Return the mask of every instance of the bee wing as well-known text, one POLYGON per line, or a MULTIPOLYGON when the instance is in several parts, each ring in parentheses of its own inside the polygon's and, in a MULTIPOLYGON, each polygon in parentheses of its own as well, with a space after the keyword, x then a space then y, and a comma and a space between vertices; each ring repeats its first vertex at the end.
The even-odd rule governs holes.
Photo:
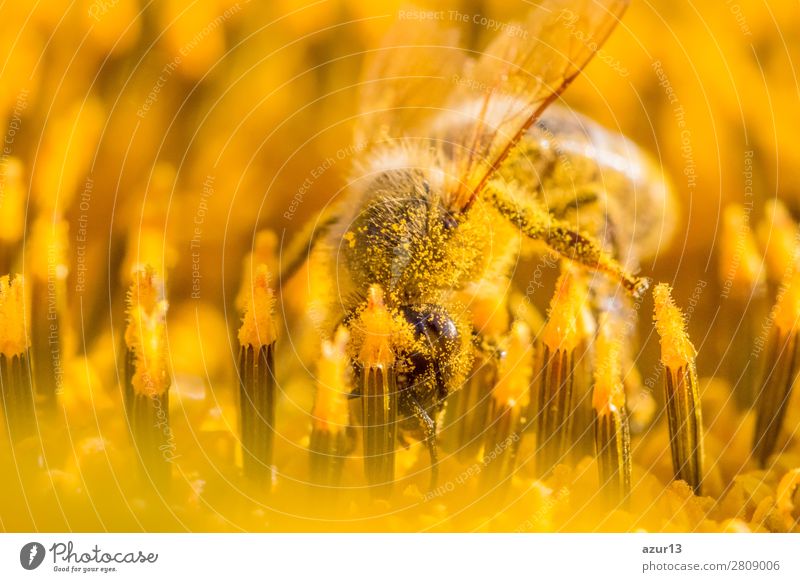
POLYGON ((505 26, 468 73, 473 79, 469 85, 483 90, 466 96, 463 90, 449 106, 461 119, 456 128, 438 136, 449 141, 451 167, 448 173, 458 181, 451 190, 448 205, 454 210, 465 210, 472 204, 483 186, 499 167, 523 135, 550 103, 556 100, 589 61, 609 35, 627 6, 629 0, 544 0, 532 9, 525 23, 505 26))
POLYGON ((385 36, 381 47, 366 52, 359 90, 359 116, 356 126, 356 140, 364 144, 387 138, 409 138, 415 128, 424 126, 426 119, 441 111, 453 91, 454 78, 463 70, 467 57, 459 45, 459 31, 443 22, 432 20, 405 20, 401 17, 385 36))

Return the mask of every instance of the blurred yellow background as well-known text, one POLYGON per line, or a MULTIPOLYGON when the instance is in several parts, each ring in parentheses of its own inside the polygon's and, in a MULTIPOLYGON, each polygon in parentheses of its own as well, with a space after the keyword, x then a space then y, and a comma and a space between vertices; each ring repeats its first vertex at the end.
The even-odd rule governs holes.
MULTIPOLYGON (((219 298, 220 260, 237 262, 257 225, 292 231, 340 189, 347 166, 342 163, 312 182, 290 224, 282 216, 311 170, 351 142, 349 118, 357 113, 355 92, 362 52, 376 46, 401 2, 283 1, 271 2, 162 0, 143 6, 132 0, 50 1, 4 4, 0 11, 0 107, 7 124, 5 152, 23 159, 23 181, 30 192, 29 217, 39 208, 60 207, 69 220, 73 237, 82 213, 87 218, 89 272, 102 278, 118 237, 142 224, 155 226, 173 251, 167 253, 173 293, 184 293, 191 278, 191 257, 184 251, 192 238, 204 181, 214 182, 203 224, 204 289, 210 302, 219 298), (86 188, 91 178, 88 212, 79 211, 79 196, 86 188), (157 171, 159 161, 173 171, 157 171)), ((778 195, 797 207, 800 152, 793 142, 799 119, 797 72, 799 21, 794 3, 737 1, 688 3, 635 1, 606 47, 566 95, 566 100, 605 124, 630 136, 664 161, 683 203, 683 230, 675 244, 706 259, 714 251, 721 203, 728 200, 745 201, 746 158, 752 150, 752 190, 757 203, 778 195)), ((437 10, 465 10, 511 20, 526 10, 523 2, 429 2, 437 10)), ((465 42, 480 47, 480 32, 465 30, 465 42)), ((233 284, 239 269, 224 269, 226 283, 233 284)))
MULTIPOLYGON (((324 0, 260 2, 165 0, 142 5, 132 0, 50 1, 29 5, 9 2, 0 7, 0 105, 7 124, 2 177, 13 174, 8 156, 20 158, 21 198, 3 197, 0 212, 19 238, 23 215, 30 230, 34 217, 54 208, 68 219, 71 287, 77 276, 111 284, 86 287, 83 308, 87 322, 106 320, 117 308, 107 299, 119 294, 119 273, 110 271, 134 240, 139 256, 158 256, 169 274, 171 299, 188 298, 201 278, 202 300, 213 305, 228 304, 238 285, 240 258, 252 247, 255 228, 272 227, 285 242, 342 188, 352 155, 336 156, 352 145, 352 117, 358 113, 356 96, 363 51, 374 49, 404 3, 324 0), (202 247, 202 263, 189 252, 192 239, 202 247), (328 157, 338 162, 310 179, 328 157)), ((662 162, 682 200, 676 238, 657 265, 644 265, 646 272, 677 283, 678 296, 689 295, 696 279, 713 280, 722 205, 728 200, 752 205, 756 220, 766 200, 780 196, 795 210, 800 206, 800 151, 793 142, 800 123, 797 76, 800 24, 793 2, 732 1, 689 3, 635 1, 609 42, 565 96, 567 102, 640 143, 662 162)), ((419 3, 430 9, 483 14, 498 20, 514 20, 526 11, 526 2, 473 1, 419 3)), ((461 24, 464 44, 479 49, 488 30, 461 24)))
MULTIPOLYGON (((68 227, 65 258, 72 333, 66 339, 69 354, 101 350, 108 358, 90 373, 99 386, 114 374, 115 329, 123 324, 124 274, 144 256, 166 274, 170 303, 170 355, 189 418, 193 391, 221 379, 233 383, 235 348, 209 349, 207 340, 227 337, 240 318, 232 306, 240 283, 242 258, 252 249, 257 229, 272 228, 283 246, 343 187, 353 149, 352 120, 357 114, 357 87, 363 53, 377 46, 405 1, 302 0, 161 0, 144 4, 133 0, 46 0, 35 3, 5 2, 0 8, 0 111, 5 127, 0 178, 0 225, 5 248, 22 248, 40 220, 46 225, 63 216, 68 227)), ((700 280, 714 286, 723 204, 733 201, 752 206, 753 220, 762 218, 764 202, 778 197, 800 213, 800 150, 795 143, 800 121, 798 73, 800 23, 796 1, 725 0, 697 3, 635 0, 609 42, 565 96, 566 102, 639 143, 660 160, 673 182, 681 203, 675 242, 645 272, 675 283, 679 303, 684 303, 700 280)), ((484 14, 501 21, 513 20, 529 10, 526 2, 464 0, 460 2, 416 2, 425 8, 484 14)), ((3 272, 34 270, 22 253, 3 252, 3 272)), ((71 398, 99 410, 113 406, 106 395, 77 391, 71 398)), ((479 50, 488 31, 463 27, 465 46, 479 50)), ((196 418, 221 430, 236 430, 202 410, 196 418)), ((716 292, 704 292, 697 312, 714 306, 716 292)), ((690 331, 702 331, 703 317, 690 321, 690 331)))

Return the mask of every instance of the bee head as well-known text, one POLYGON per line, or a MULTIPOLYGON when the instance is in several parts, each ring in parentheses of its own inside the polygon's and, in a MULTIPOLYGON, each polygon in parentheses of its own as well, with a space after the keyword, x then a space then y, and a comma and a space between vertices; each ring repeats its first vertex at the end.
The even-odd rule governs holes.
POLYGON ((411 389, 426 409, 431 408, 436 404, 442 402, 452 388, 455 362, 459 360, 463 346, 461 334, 456 323, 444 307, 433 304, 400 306, 399 311, 412 328, 415 338, 412 351, 404 355, 405 369, 398 379, 401 389, 411 389))

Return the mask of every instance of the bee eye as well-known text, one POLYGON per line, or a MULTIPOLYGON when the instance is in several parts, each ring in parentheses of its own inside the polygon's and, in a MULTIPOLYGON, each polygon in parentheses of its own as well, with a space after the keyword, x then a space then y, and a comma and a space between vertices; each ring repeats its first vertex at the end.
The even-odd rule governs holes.
POLYGON ((416 336, 421 339, 426 339, 434 353, 445 349, 449 343, 458 338, 458 331, 452 319, 443 308, 433 305, 426 304, 415 306, 409 306, 402 308, 405 319, 412 325, 416 336))
POLYGON ((446 314, 440 313, 435 313, 428 316, 427 323, 428 328, 438 337, 442 339, 451 340, 457 338, 457 331, 454 322, 446 314))
POLYGON ((450 361, 459 348, 459 332, 453 320, 443 307, 431 304, 403 306, 401 310, 405 319, 413 328, 420 347, 412 353, 405 354, 410 366, 401 385, 408 386, 415 386, 433 381, 439 399, 445 399, 450 375, 450 361))
POLYGON ((442 223, 445 229, 445 230, 449 231, 455 229, 458 225, 458 221, 453 214, 449 212, 445 212, 442 217, 442 223))

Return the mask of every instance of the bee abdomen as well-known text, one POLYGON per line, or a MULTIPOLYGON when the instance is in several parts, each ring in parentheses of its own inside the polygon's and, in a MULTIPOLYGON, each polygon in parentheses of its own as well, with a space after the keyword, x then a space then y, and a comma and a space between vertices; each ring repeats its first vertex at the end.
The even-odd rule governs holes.
POLYGON ((522 189, 535 195, 559 218, 565 219, 577 228, 598 238, 627 267, 636 268, 638 260, 650 257, 670 239, 674 224, 675 205, 672 192, 652 160, 630 140, 569 109, 552 105, 526 134, 501 169, 501 175, 506 179, 516 182, 522 189))

